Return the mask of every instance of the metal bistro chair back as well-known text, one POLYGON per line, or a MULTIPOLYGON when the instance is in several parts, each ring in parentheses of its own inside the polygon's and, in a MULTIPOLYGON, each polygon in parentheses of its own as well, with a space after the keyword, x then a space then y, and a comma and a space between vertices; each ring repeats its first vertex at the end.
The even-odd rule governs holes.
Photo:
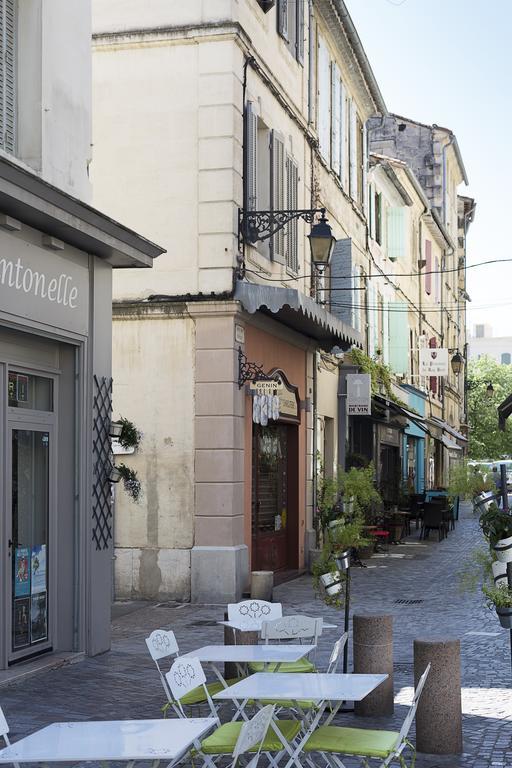
POLYGON ((273 603, 262 600, 255 599, 252 599, 233 604, 228 604, 228 620, 240 624, 249 626, 253 624, 282 617, 282 605, 279 603, 273 603))
POLYGON ((266 735, 273 717, 275 709, 275 705, 267 705, 260 710, 252 719, 243 723, 233 753, 233 761, 230 768, 236 768, 240 756, 257 746, 258 746, 258 751, 251 761, 247 764, 246 768, 256 768, 266 735))
POLYGON ((312 618, 307 616, 297 615, 291 615, 262 622, 261 639, 268 645, 270 640, 274 642, 291 641, 302 643, 305 640, 309 640, 316 645, 321 634, 323 622, 322 618, 312 618))
POLYGON ((178 716, 185 718, 187 717, 183 708, 182 699, 187 695, 199 687, 202 687, 205 699, 211 711, 211 716, 218 720, 216 710, 206 686, 206 677, 202 668, 201 664, 197 658, 189 657, 181 659, 179 657, 172 665, 169 671, 165 676, 171 695, 176 704, 176 709, 178 716))
POLYGON ((421 694, 431 668, 431 663, 429 663, 422 674, 415 690, 413 701, 400 730, 400 744, 404 744, 408 734, 415 716, 421 694))
POLYGON ((348 640, 348 634, 346 631, 334 644, 331 653, 327 669, 326 670, 327 673, 332 674, 336 673, 339 663, 341 657, 346 644, 348 640))
POLYGON ((164 673, 159 662, 163 659, 174 658, 179 657, 179 648, 174 633, 163 629, 159 629, 153 631, 145 640, 147 646, 151 656, 156 666, 166 695, 169 702, 174 705, 167 683, 164 673))
MULTIPOLYGON (((1 707, 0 708, 0 738, 2 738, 7 746, 10 746, 10 741, 8 735, 10 730, 8 724, 1 707)), ((12 763, 16 768, 20 768, 19 763, 12 763)))

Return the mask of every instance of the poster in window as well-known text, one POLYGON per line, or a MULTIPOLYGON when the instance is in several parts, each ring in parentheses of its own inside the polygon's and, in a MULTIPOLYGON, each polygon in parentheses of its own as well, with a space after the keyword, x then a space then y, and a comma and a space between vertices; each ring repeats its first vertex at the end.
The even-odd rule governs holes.
POLYGON ((42 592, 31 597, 31 642, 33 643, 47 639, 48 634, 47 629, 47 592, 42 592))
POLYGON ((31 555, 31 593, 36 594, 47 590, 46 581, 46 573, 47 569, 46 560, 46 545, 44 544, 32 548, 31 555))
POLYGON ((29 624, 30 598, 17 599, 14 602, 13 629, 13 648, 15 649, 27 646, 30 642, 30 628, 29 624))
POLYGON ((15 597, 22 597, 30 594, 30 549, 27 547, 16 548, 15 559, 15 597))

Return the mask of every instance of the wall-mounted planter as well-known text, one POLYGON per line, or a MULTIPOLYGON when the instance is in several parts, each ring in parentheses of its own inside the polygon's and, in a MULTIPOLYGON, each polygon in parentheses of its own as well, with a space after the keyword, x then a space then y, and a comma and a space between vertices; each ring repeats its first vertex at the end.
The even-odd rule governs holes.
POLYGON ((493 549, 499 562, 504 563, 512 562, 512 536, 504 539, 500 540, 494 545, 493 544, 493 549))
POLYGON ((496 561, 492 563, 492 572, 495 586, 499 587, 502 586, 508 586, 507 573, 507 565, 503 562, 496 561))
POLYGON ((512 629, 512 607, 505 608, 501 608, 497 607, 496 610, 500 623, 502 627, 508 629, 512 629))

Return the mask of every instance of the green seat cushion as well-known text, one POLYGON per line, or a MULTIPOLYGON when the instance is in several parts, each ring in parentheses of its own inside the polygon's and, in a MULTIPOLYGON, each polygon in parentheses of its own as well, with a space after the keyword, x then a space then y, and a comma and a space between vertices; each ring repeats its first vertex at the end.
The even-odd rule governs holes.
POLYGON ((330 752, 350 755, 385 758, 391 753, 398 743, 400 734, 396 732, 333 726, 320 726, 312 735, 303 748, 305 752, 330 752))
MULTIPOLYGON (((181 700, 182 705, 189 706, 206 702, 206 696, 203 689, 203 686, 198 686, 183 697, 181 700)), ((221 691, 224 687, 219 680, 205 685, 211 697, 212 696, 221 691)), ((235 678, 226 680, 228 686, 232 685, 240 681, 241 678, 235 678)))
MULTIPOLYGON (((232 754, 242 726, 242 721, 236 721, 223 724, 212 734, 203 741, 201 745, 202 751, 206 754, 232 754)), ((295 738, 301 729, 301 724, 297 721, 289 720, 291 721, 279 720, 278 727, 282 733, 284 738, 289 742, 295 738)), ((267 733, 262 749, 264 751, 277 752, 284 748, 276 733, 270 727, 267 733)), ((249 751, 257 752, 259 744, 249 751)))
POLYGON ((304 673, 315 672, 316 668, 314 664, 306 658, 302 658, 296 662, 272 663, 267 665, 262 662, 253 662, 249 663, 249 669, 252 673, 263 672, 275 672, 276 670, 281 673, 304 673))

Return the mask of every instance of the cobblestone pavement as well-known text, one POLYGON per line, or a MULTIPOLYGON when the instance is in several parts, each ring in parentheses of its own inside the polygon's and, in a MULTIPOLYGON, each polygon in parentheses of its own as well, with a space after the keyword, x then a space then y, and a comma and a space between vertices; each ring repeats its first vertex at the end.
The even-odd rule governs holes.
MULTIPOLYGON (((403 546, 390 546, 390 551, 371 558, 366 569, 353 568, 353 610, 360 612, 385 612, 394 615, 395 713, 394 718, 363 720, 350 714, 339 715, 339 722, 363 727, 396 728, 400 726, 411 698, 412 683, 413 639, 428 636, 457 637, 461 638, 464 729, 464 754, 460 756, 441 756, 418 755, 417 768, 495 768, 512 766, 512 699, 509 633, 501 629, 495 615, 485 608, 480 593, 460 595, 457 576, 470 553, 481 541, 476 520, 466 510, 454 531, 441 544, 434 540, 420 543, 416 530, 403 546), (399 600, 422 600, 420 604, 397 603, 399 600)), ((183 652, 202 645, 223 642, 223 629, 215 622, 223 617, 224 605, 208 605, 127 603, 114 606, 112 652, 44 673, 17 685, 0 689, 0 702, 10 723, 13 741, 52 722, 66 720, 144 718, 159 717, 163 694, 153 665, 146 652, 144 637, 157 627, 173 628, 183 652)), ((323 616, 341 626, 341 617, 335 609, 327 608, 314 596, 310 577, 305 576, 276 588, 275 599, 282 602, 286 613, 297 612, 323 616)), ((337 635, 331 630, 322 637, 317 661, 324 662, 337 635)), ((347 761, 347 767, 358 764, 347 761)))

